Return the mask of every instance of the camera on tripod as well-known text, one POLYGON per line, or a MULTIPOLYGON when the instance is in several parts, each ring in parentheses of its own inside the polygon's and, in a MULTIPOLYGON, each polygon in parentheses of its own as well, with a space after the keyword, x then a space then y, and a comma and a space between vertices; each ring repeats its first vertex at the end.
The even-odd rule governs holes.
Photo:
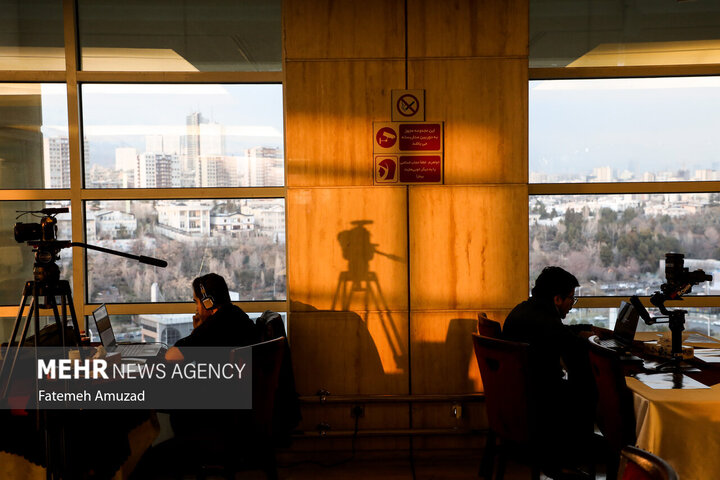
POLYGON ((63 208, 47 208, 37 211, 31 211, 23 212, 23 214, 42 214, 44 215, 39 223, 25 223, 19 222, 14 225, 14 235, 16 242, 21 243, 25 242, 38 241, 48 242, 55 241, 57 236, 57 220, 54 215, 61 213, 66 213, 70 210, 67 207, 63 208))
POLYGON ((706 273, 701 269, 690 271, 684 265, 684 255, 679 253, 667 253, 666 258, 665 271, 667 283, 661 284, 661 290, 664 295, 666 300, 671 300, 676 299, 692 291, 692 286, 699 284, 706 281, 712 281, 712 276, 706 273))
POLYGON ((16 242, 21 243, 26 242, 34 248, 35 258, 33 273, 36 281, 43 281, 58 282, 60 271, 55 261, 58 260, 58 254, 60 250, 71 245, 69 241, 57 241, 57 220, 55 216, 60 213, 66 213, 70 210, 65 206, 64 208, 47 208, 36 211, 24 211, 21 215, 29 214, 42 215, 41 221, 37 223, 16 223, 14 227, 14 235, 16 242))

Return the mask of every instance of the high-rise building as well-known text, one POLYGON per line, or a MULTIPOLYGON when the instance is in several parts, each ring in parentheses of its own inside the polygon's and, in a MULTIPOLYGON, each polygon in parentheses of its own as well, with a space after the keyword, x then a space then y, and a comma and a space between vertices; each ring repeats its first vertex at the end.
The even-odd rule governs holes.
POLYGON ((183 148, 182 152, 183 166, 183 170, 195 170, 196 186, 201 186, 198 179, 208 175, 200 171, 202 166, 199 162, 200 156, 218 156, 225 155, 225 139, 224 126, 215 122, 211 122, 204 118, 200 112, 194 112, 186 117, 186 134, 183 140, 183 148))
POLYGON ((276 147, 264 147, 258 146, 246 150, 247 164, 245 176, 247 184, 246 186, 280 186, 284 184, 283 155, 281 149, 276 147))
POLYGON ((43 139, 45 166, 45 183, 47 188, 70 188, 70 168, 69 141, 68 137, 55 137, 47 138, 43 139))
POLYGON ((197 162, 195 172, 195 185, 199 187, 235 187, 239 186, 238 179, 238 174, 236 166, 236 158, 231 156, 213 155, 200 155, 197 162))
POLYGON ((171 188, 180 186, 180 172, 178 155, 155 153, 144 153, 138 156, 137 165, 135 172, 135 185, 139 188, 171 188))
MULTIPOLYGON (((70 188, 70 162, 69 137, 47 137, 43 139, 43 144, 45 168, 45 183, 47 188, 70 188)), ((86 138, 83 142, 84 148, 84 159, 86 170, 90 160, 89 143, 86 138)))

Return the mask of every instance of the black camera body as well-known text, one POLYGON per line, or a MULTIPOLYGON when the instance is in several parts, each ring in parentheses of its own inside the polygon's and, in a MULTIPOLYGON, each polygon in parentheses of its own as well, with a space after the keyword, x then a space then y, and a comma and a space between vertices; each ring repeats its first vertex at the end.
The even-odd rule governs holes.
POLYGON ((699 269, 691 272, 688 268, 684 267, 684 255, 679 253, 666 253, 666 260, 665 271, 667 283, 661 284, 661 290, 667 300, 671 300, 676 299, 692 291, 692 286, 707 281, 712 281, 712 275, 706 274, 703 270, 699 269))
POLYGON ((19 222, 14 225, 14 235, 16 242, 20 243, 32 241, 43 241, 47 242, 56 240, 57 234, 57 222, 56 218, 49 216, 42 217, 41 223, 25 223, 19 222))
POLYGON ((70 211, 66 206, 62 208, 47 208, 36 211, 30 211, 22 212, 22 214, 43 214, 40 223, 25 223, 19 222, 14 225, 14 236, 17 243, 38 241, 47 242, 54 242, 57 238, 57 220, 54 216, 60 213, 66 213, 70 211))
POLYGON ((69 208, 46 208, 38 211, 24 212, 23 213, 43 214, 40 223, 16 223, 14 227, 14 235, 16 242, 21 243, 27 242, 32 247, 35 254, 35 261, 33 272, 36 281, 44 281, 52 283, 57 283, 60 273, 59 268, 56 264, 59 252, 62 248, 69 246, 69 242, 57 242, 57 220, 54 215, 68 212, 69 208))

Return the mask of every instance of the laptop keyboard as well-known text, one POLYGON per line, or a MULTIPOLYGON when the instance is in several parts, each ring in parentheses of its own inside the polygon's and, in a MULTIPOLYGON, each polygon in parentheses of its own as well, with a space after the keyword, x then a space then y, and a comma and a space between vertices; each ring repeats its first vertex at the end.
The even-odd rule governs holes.
POLYGON ((603 346, 603 347, 615 350, 623 350, 627 349, 627 346, 618 341, 614 338, 609 338, 605 339, 601 339, 598 341, 599 345, 603 346))
POLYGON ((148 355, 150 349, 149 349, 147 344, 133 344, 129 345, 121 345, 120 350, 123 356, 130 357, 135 355, 140 356, 144 355, 148 355))

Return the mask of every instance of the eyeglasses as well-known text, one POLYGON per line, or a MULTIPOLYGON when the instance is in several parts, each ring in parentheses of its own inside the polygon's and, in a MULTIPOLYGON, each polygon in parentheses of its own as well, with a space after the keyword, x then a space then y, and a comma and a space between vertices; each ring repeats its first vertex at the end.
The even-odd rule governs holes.
POLYGON ((572 300, 572 306, 574 306, 578 301, 579 299, 580 298, 573 295, 571 295, 564 298, 571 298, 572 300))

